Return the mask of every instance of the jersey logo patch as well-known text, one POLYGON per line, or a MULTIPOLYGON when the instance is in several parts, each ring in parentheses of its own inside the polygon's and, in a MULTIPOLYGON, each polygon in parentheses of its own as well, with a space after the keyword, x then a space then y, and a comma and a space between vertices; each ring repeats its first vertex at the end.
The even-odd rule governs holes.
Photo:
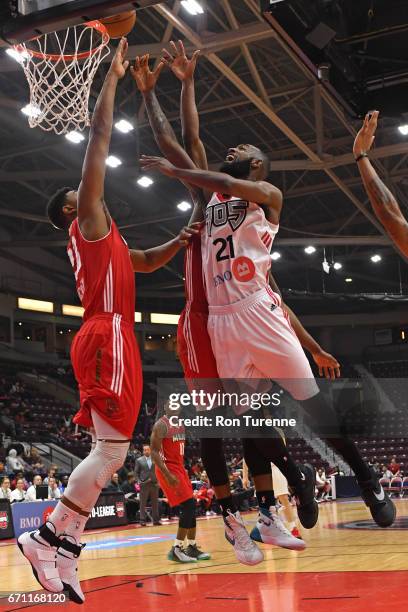
POLYGON ((235 279, 240 282, 247 282, 253 279, 255 275, 255 266, 252 260, 246 257, 242 256, 237 258, 233 261, 232 268, 232 273, 235 279))
POLYGON ((245 220, 249 204, 247 201, 237 200, 232 200, 207 206, 206 213, 206 219, 207 235, 211 237, 213 227, 220 227, 225 225, 228 223, 234 233, 239 228, 245 220))

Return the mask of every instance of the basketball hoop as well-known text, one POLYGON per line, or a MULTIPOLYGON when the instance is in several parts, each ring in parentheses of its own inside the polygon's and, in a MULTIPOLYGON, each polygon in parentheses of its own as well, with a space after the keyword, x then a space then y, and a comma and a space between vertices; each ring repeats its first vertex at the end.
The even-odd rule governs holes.
POLYGON ((19 55, 18 61, 23 67, 30 89, 30 102, 28 116, 30 128, 38 126, 45 131, 53 131, 57 134, 65 134, 74 130, 81 131, 90 124, 88 105, 91 86, 96 72, 101 62, 110 52, 108 46, 110 38, 106 27, 98 21, 91 21, 80 25, 71 27, 64 31, 47 34, 13 47, 19 55))

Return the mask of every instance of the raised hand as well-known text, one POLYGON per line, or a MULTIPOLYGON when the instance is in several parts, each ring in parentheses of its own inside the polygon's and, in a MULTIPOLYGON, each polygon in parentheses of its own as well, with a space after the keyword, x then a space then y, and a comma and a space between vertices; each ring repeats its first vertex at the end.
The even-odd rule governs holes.
POLYGON ((155 70, 151 71, 149 67, 149 54, 146 54, 140 57, 136 57, 135 64, 130 69, 132 75, 140 92, 145 93, 154 89, 160 74, 165 64, 163 60, 158 64, 155 70))
POLYGON ((333 380, 340 377, 340 365, 336 358, 330 354, 323 350, 312 355, 315 362, 319 369, 319 375, 323 376, 327 379, 333 380))
POLYGON ((153 156, 147 156, 143 155, 140 159, 140 163, 141 167, 145 170, 149 170, 161 172, 163 174, 172 177, 175 175, 174 172, 176 170, 175 166, 170 163, 167 159, 161 157, 153 156))
POLYGON ((115 74, 118 79, 123 78, 129 65, 129 61, 125 59, 127 54, 128 48, 128 44, 127 39, 122 37, 117 48, 111 64, 110 71, 111 73, 115 74))
POLYGON ((356 159, 360 154, 366 153, 370 150, 375 138, 375 134, 377 127, 378 121, 379 111, 375 111, 371 114, 367 114, 362 127, 356 136, 353 148, 353 152, 356 159))
POLYGON ((187 80, 193 77, 197 62, 200 50, 195 51, 190 59, 187 57, 183 43, 180 39, 177 45, 172 41, 170 43, 172 53, 171 53, 165 49, 162 50, 162 56, 161 61, 169 66, 177 78, 181 81, 187 80))

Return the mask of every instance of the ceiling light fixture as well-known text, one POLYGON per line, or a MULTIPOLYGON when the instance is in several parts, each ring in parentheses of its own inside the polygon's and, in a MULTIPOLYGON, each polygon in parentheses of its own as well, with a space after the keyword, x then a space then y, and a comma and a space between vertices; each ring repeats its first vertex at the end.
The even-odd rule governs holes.
POLYGON ((185 201, 181 201, 177 206, 177 207, 180 211, 185 212, 191 209, 191 204, 185 201))
POLYGON ((312 254, 316 252, 316 248, 314 246, 310 245, 311 246, 308 246, 304 249, 305 253, 309 255, 312 254))
POLYGON ((113 168, 116 168, 122 164, 122 161, 117 157, 112 155, 107 158, 106 163, 109 166, 113 168))

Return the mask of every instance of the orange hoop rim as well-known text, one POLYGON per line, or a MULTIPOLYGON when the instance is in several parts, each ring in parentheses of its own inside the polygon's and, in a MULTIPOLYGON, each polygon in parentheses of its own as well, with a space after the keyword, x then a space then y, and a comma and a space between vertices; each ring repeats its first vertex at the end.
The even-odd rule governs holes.
POLYGON ((56 63, 62 58, 67 62, 72 61, 86 59, 95 54, 102 48, 108 44, 110 40, 110 36, 106 27, 103 23, 97 20, 82 23, 80 25, 92 28, 98 31, 102 37, 101 43, 93 49, 74 54, 50 54, 32 50, 21 44, 13 46, 15 50, 20 53, 28 53, 33 57, 40 59, 46 59, 56 63))

